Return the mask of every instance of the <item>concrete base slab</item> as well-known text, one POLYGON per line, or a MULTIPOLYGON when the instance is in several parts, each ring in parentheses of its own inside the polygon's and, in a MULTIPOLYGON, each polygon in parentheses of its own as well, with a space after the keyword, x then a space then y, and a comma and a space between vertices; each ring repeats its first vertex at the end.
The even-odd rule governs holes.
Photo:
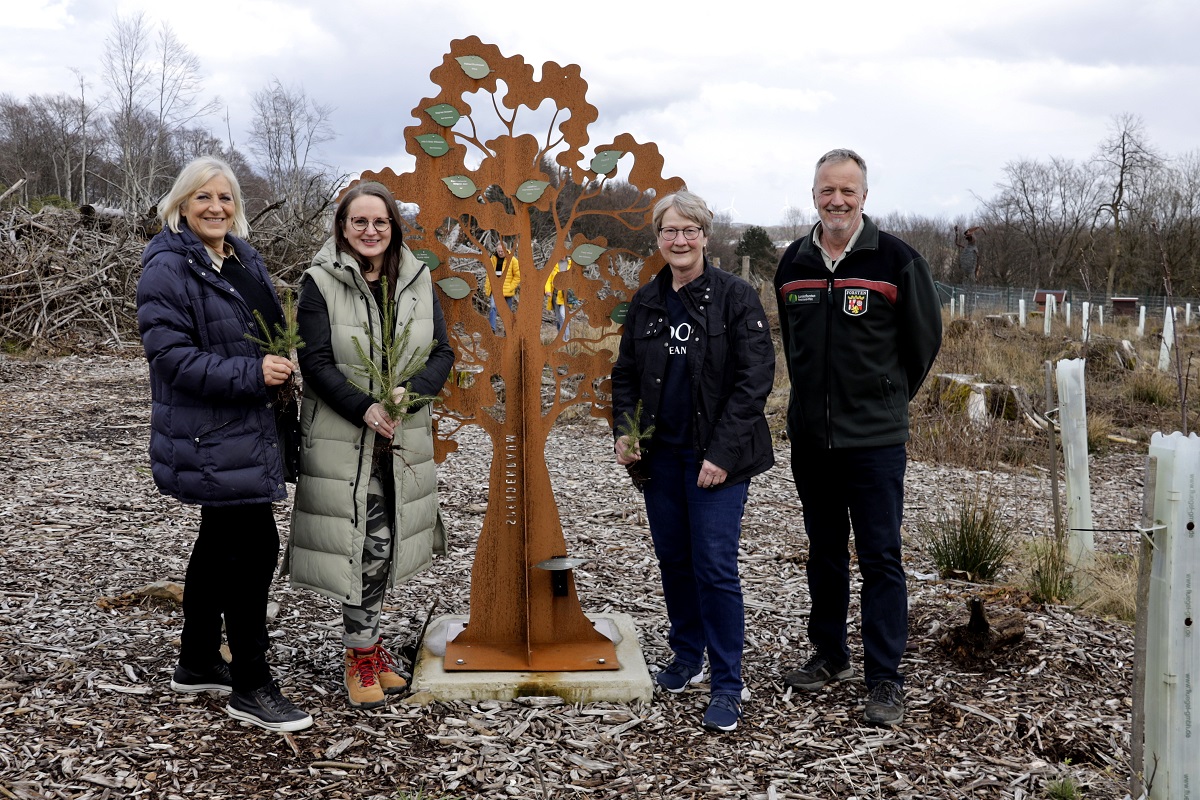
POLYGON ((419 695, 432 700, 509 700, 530 696, 557 696, 570 703, 650 701, 653 693, 653 684, 642 653, 632 617, 624 614, 589 614, 597 629, 614 642, 620 666, 618 670, 563 672, 510 672, 464 671, 446 672, 443 668, 444 645, 462 630, 468 617, 457 615, 445 615, 431 620, 413 670, 412 688, 414 699, 419 695))

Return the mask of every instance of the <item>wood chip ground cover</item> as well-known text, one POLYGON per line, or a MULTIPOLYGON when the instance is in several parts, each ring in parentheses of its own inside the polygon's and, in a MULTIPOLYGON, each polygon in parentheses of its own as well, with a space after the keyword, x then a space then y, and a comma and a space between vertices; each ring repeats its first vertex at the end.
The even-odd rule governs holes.
MULTIPOLYGON (((149 396, 144 363, 136 352, 34 361, 0 358, 0 796, 5 798, 246 797, 393 798, 422 790, 431 797, 598 798, 1013 798, 1044 797, 1044 782, 1071 775, 1088 798, 1122 798, 1128 774, 1132 628, 1124 623, 1031 603, 1021 592, 939 580, 914 531, 981 480, 978 473, 913 462, 907 476, 906 539, 911 611, 907 719, 894 730, 861 725, 862 682, 839 683, 812 695, 783 691, 780 676, 806 657, 806 544, 784 443, 775 469, 753 483, 741 541, 747 634, 744 672, 752 694, 744 724, 733 734, 714 736, 699 729, 706 692, 656 697, 649 704, 572 706, 551 701, 427 703, 419 694, 372 712, 351 711, 341 689, 338 606, 275 580, 271 662, 288 695, 316 718, 313 729, 293 735, 268 733, 230 720, 218 695, 178 696, 168 686, 178 647, 181 611, 168 600, 100 604, 160 579, 181 582, 199 514, 156 492, 146 460, 149 396), (937 643, 946 627, 965 619, 964 599, 981 590, 995 610, 1021 609, 1028 627, 1022 645, 970 670, 951 662, 937 643)), ((665 610, 640 498, 612 459, 607 429, 588 420, 559 425, 547 454, 571 554, 592 559, 575 574, 585 610, 634 616, 648 663, 667 660, 665 610)), ((484 509, 490 449, 479 431, 467 430, 458 451, 440 469, 440 497, 452 549, 428 571, 389 596, 384 634, 396 650, 413 643, 434 601, 439 613, 467 613, 471 558, 484 509)), ((1130 554, 1140 501, 1141 454, 1109 454, 1091 465, 1098 549, 1130 554)), ((1049 486, 1037 470, 983 475, 1027 534, 1049 530, 1049 486)), ((856 663, 862 664, 854 593, 851 629, 856 663)), ((276 511, 286 537, 288 503, 276 511)))

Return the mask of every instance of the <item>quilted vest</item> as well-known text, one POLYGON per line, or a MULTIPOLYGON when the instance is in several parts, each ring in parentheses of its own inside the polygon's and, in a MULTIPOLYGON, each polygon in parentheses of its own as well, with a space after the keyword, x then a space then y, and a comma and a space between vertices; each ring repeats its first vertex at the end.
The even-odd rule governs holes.
MULTIPOLYGON (((301 410, 301 468, 296 488, 287 561, 291 584, 315 590, 341 602, 357 605, 362 603, 362 553, 365 540, 366 500, 374 448, 374 432, 368 432, 362 420, 347 420, 312 392, 304 393, 301 410)), ((394 526, 389 582, 391 588, 430 565, 433 552, 445 553, 445 534, 439 512, 430 409, 426 405, 400 424, 393 439, 394 526)), ((306 274, 321 292, 327 306, 334 360, 341 372, 360 386, 371 388, 355 368, 360 362, 354 339, 379 363, 378 336, 382 314, 352 258, 336 251, 332 238, 319 252, 306 274)), ((400 267, 395 326, 397 337, 411 323, 407 354, 431 343, 433 334, 433 286, 428 268, 405 247, 400 267)))

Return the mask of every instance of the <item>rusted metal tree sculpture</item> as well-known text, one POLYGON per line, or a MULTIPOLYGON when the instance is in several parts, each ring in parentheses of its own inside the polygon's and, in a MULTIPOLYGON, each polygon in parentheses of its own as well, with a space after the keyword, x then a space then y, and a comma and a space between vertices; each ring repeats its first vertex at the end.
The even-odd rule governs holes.
POLYGON ((660 257, 611 243, 603 231, 648 232, 654 198, 683 187, 681 179, 661 177, 662 161, 656 146, 623 133, 585 157, 583 149, 598 111, 585 101, 586 85, 576 65, 543 64, 540 80, 520 56, 504 57, 498 48, 473 37, 452 42, 450 52, 430 76, 441 92, 413 109, 419 123, 405 129, 406 148, 416 158, 413 172, 364 173, 361 178, 386 183, 400 201, 420 207, 408 244, 431 267, 458 358, 454 381, 438 411, 439 459, 458 446, 450 437, 466 425, 477 425, 489 435, 493 447, 488 504, 472 572, 469 626, 446 646, 446 670, 576 670, 617 668, 614 647, 583 614, 575 588, 546 460, 547 436, 556 418, 571 406, 584 406, 592 416, 609 419, 608 380, 622 307, 634 286, 663 264, 660 257), (568 257, 572 268, 557 275, 553 289, 571 293, 566 326, 573 337, 543 335, 543 290, 551 270, 568 257), (501 261, 504 272, 497 277, 491 252, 502 237, 518 261, 521 281, 515 311, 506 304, 502 288, 513 264, 501 261), (494 301, 504 333, 492 329, 482 308, 494 301), (490 298, 480 298, 480 274, 490 276, 490 298), (613 196, 624 198, 624 205, 612 207, 613 196))

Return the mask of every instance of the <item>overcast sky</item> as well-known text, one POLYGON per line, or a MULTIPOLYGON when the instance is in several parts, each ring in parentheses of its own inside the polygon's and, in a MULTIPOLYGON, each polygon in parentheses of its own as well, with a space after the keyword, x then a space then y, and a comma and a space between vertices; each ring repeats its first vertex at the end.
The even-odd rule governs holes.
MULTIPOLYGON (((1151 143, 1167 157, 1200 148, 1200 3, 1195 0, 863 0, 830 3, 736 0, 687 4, 616 0, 596 4, 521 0, 443 2, 291 0, 252 0, 168 3, 157 0, 7 0, 0 21, 0 91, 17 97, 77 89, 72 66, 90 78, 93 97, 101 94, 100 61, 114 15, 143 11, 152 23, 165 22, 200 59, 209 91, 227 106, 235 142, 245 152, 251 95, 275 77, 334 107, 332 122, 338 137, 323 148, 324 161, 348 173, 391 166, 398 173, 412 168, 401 138, 417 102, 436 92, 429 76, 453 41, 473 34, 539 69, 545 61, 579 64, 600 119, 590 128, 593 147, 622 132, 657 144, 665 160, 664 175, 680 176, 717 211, 729 210, 740 223, 779 224, 787 204, 811 209, 812 165, 820 154, 834 147, 854 147, 871 168, 867 213, 899 212, 968 220, 982 198, 990 198, 1007 162, 1023 158, 1089 158, 1109 131, 1114 114, 1131 113, 1142 117, 1151 143)), ((223 135, 224 121, 212 117, 208 125, 223 135)))

